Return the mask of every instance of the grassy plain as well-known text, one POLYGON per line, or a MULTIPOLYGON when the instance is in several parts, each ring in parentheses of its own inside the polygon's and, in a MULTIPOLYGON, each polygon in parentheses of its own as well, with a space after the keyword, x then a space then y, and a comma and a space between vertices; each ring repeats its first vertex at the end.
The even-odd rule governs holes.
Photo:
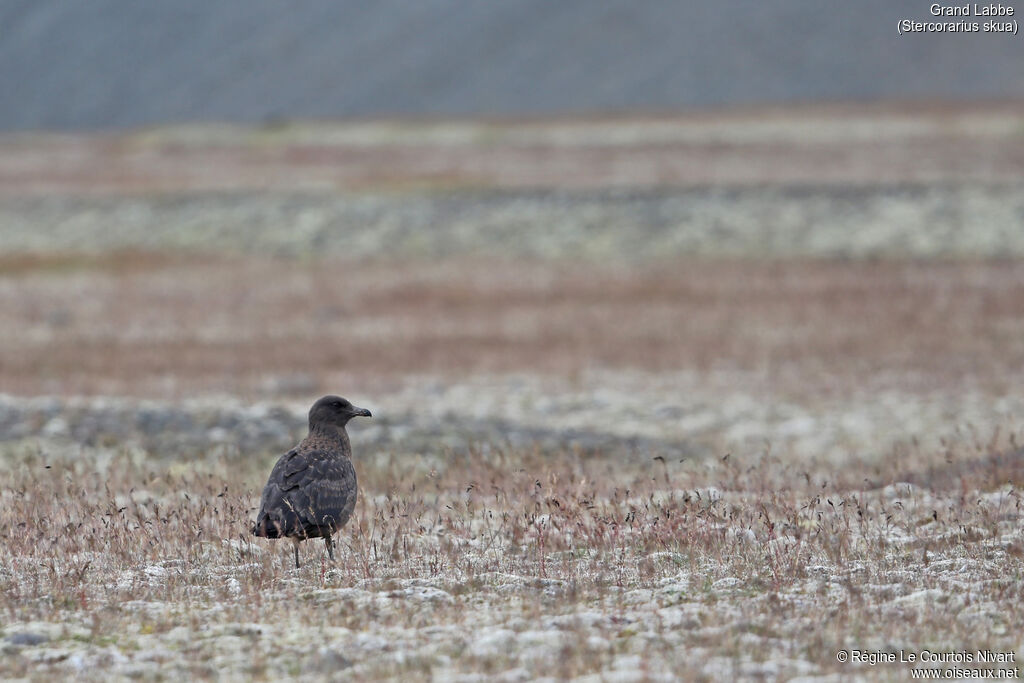
MULTIPOLYGON (((334 566, 315 542, 303 547, 303 569, 291 570, 289 548, 247 536, 262 481, 281 442, 250 450, 211 446, 167 453, 114 434, 86 444, 48 436, 47 427, 5 446, 0 527, 4 529, 1 568, 5 675, 168 678, 183 676, 409 678, 497 677, 510 680, 591 676, 595 680, 767 678, 830 674, 905 679, 909 664, 840 664, 838 650, 899 651, 1019 648, 1024 548, 1019 488, 1024 468, 1014 415, 981 409, 977 425, 942 413, 898 438, 873 432, 881 418, 853 427, 841 463, 808 445, 737 442, 729 401, 744 395, 808 406, 836 400, 844 414, 895 388, 928 404, 961 394, 1012 400, 1024 349, 1024 271, 1017 263, 690 263, 644 270, 544 263, 350 264, 221 258, 191 259, 132 254, 83 259, 4 260, 3 387, 25 394, 134 395, 170 404, 187 396, 233 393, 245 400, 291 402, 344 386, 370 397, 395 429, 436 399, 399 392, 412 375, 456 386, 480 376, 547 376, 584 387, 572 416, 576 429, 606 430, 618 412, 588 374, 595 366, 630 379, 632 425, 685 423, 693 411, 658 372, 691 369, 688 391, 706 392, 704 411, 724 418, 693 433, 706 457, 682 457, 655 438, 640 448, 510 444, 500 438, 461 446, 360 441, 365 425, 353 425, 362 497, 334 566)), ((436 417, 453 434, 504 386, 478 385, 436 417)), ((536 385, 519 391, 543 406, 536 385)))
POLYGON ((1016 674, 1016 662, 978 663, 982 651, 1024 657, 1024 520, 1020 506, 1024 472, 1024 261, 1020 259, 1021 108, 1009 105, 817 107, 633 120, 318 124, 246 129, 203 127, 90 136, 20 136, 0 138, 0 643, 0 678, 302 680, 907 680, 915 669, 986 667, 1016 674), (317 395, 341 392, 376 415, 351 427, 361 495, 333 565, 316 542, 304 545, 302 569, 292 569, 290 547, 246 535, 273 459, 301 437, 302 413, 317 395), (971 653, 972 662, 930 662, 927 653, 971 653))

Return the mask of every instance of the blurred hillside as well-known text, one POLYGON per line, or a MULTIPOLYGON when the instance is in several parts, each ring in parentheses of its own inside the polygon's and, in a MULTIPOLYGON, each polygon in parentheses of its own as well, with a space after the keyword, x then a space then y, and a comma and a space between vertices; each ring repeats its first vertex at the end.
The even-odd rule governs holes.
POLYGON ((273 1, 141 3, 111 0, 82 3, 41 3, 30 0, 4 0, 0 2, 0 94, 0 130, 93 129, 193 121, 261 122, 266 120, 411 115, 468 116, 671 110, 769 102, 905 99, 967 100, 1024 97, 1020 42, 1012 35, 960 34, 897 35, 898 19, 931 20, 926 1, 895 3, 878 0, 823 5, 813 0, 684 2, 616 0, 525 0, 499 3, 446 0, 358 2, 309 1, 297 6, 273 1))

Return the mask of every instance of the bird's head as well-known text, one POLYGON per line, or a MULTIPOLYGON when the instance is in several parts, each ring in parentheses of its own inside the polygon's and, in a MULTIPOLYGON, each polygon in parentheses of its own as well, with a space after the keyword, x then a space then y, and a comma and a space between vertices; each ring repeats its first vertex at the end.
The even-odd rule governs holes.
POLYGON ((309 423, 311 430, 316 426, 326 426, 343 428, 351 418, 359 416, 372 417, 371 411, 357 407, 346 399, 332 394, 321 398, 314 403, 309 413, 309 423))

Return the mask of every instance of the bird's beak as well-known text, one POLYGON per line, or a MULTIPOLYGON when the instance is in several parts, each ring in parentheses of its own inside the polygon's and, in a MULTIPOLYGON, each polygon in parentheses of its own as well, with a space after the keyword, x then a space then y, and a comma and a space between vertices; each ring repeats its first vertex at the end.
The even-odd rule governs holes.
POLYGON ((372 414, 370 410, 362 408, 360 408, 355 411, 354 415, 357 416, 372 417, 372 414))

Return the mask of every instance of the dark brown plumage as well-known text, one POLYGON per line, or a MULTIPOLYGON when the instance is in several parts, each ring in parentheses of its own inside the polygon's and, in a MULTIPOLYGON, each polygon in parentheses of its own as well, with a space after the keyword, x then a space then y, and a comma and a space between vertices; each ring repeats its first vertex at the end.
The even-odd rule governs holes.
POLYGON ((263 491, 260 509, 251 532, 256 536, 270 538, 291 538, 294 542, 295 564, 299 567, 298 543, 308 538, 323 537, 330 559, 334 559, 332 535, 346 524, 355 506, 357 491, 356 475, 351 460, 351 447, 345 427, 350 419, 357 416, 371 417, 371 411, 353 406, 348 400, 334 395, 320 398, 309 411, 309 435, 278 460, 263 491))

